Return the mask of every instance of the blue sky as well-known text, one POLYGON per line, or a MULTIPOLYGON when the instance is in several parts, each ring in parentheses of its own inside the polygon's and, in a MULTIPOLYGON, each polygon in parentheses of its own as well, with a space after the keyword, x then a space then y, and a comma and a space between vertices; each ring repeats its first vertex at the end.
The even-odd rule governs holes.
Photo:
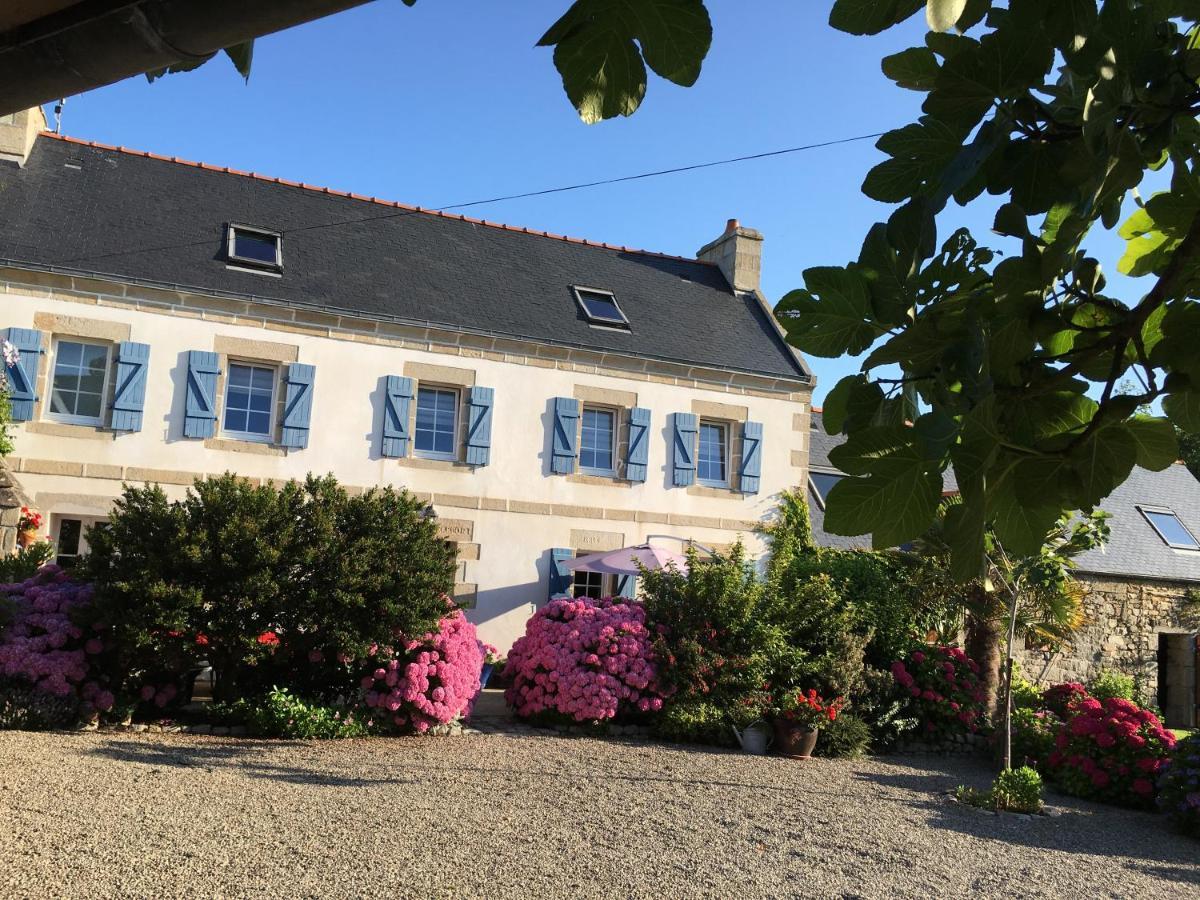
MULTIPOLYGON (((879 71, 880 57, 923 41, 923 17, 875 38, 845 36, 826 25, 828 2, 708 0, 714 20, 714 42, 698 84, 687 90, 652 77, 646 100, 634 117, 587 126, 580 122, 564 95, 548 49, 532 46, 570 0, 529 0, 504 4, 479 0, 421 0, 411 9, 394 0, 382 1, 259 40, 248 86, 225 59, 149 84, 139 77, 68 100, 62 130, 69 135, 432 207, 883 131, 915 120, 922 95, 895 88, 879 71)), ((765 234, 763 289, 772 302, 801 283, 802 269, 853 259, 867 228, 890 210, 860 195, 861 178, 882 155, 866 142, 559 195, 477 207, 467 212, 481 218, 681 255, 692 255, 733 217, 765 234)), ((941 234, 966 223, 985 241, 995 206, 987 197, 975 209, 946 211, 941 234)), ((858 368, 852 360, 809 360, 819 377, 818 401, 840 376, 858 368)))

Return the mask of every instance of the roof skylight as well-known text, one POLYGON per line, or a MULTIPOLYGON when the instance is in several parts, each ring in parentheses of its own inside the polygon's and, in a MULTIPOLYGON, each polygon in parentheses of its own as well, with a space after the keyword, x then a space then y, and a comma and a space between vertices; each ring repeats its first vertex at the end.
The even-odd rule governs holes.
POLYGON ((589 322, 593 324, 627 329, 631 326, 628 320, 620 308, 613 293, 597 289, 586 288, 575 286, 573 288, 576 298, 589 322))
POLYGON ((228 228, 227 243, 227 256, 230 261, 238 264, 275 272, 282 271, 282 236, 278 233, 242 225, 230 224, 228 228))
POLYGON ((1176 514, 1171 509, 1138 506, 1139 510, 1167 546, 1175 549, 1200 550, 1200 544, 1176 514))

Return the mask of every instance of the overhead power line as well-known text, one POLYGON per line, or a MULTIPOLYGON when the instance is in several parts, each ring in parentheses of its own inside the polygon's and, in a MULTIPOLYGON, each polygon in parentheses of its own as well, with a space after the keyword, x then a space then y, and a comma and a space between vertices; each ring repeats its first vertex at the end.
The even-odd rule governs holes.
MULTIPOLYGON (((279 232, 283 236, 302 232, 431 213, 440 213, 507 201, 539 197, 636 181, 716 167, 765 159, 879 138, 885 132, 878 132, 745 155, 604 179, 462 202, 431 208, 405 209, 393 212, 284 229, 279 232)), ((142 247, 102 254, 69 258, 64 263, 91 261, 135 253, 152 252, 212 244, 213 238, 209 237, 202 240, 151 247, 142 247)))

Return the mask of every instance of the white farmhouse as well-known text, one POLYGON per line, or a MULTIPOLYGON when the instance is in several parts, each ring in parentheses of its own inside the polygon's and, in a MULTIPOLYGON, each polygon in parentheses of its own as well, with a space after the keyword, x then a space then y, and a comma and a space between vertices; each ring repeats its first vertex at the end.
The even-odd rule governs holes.
POLYGON ((573 553, 618 548, 664 532, 719 546, 743 536, 754 553, 762 549, 754 528, 771 510, 779 490, 805 483, 812 375, 786 344, 758 288, 762 236, 733 222, 692 260, 542 233, 44 133, 40 109, 0 120, 0 327, 22 353, 11 372, 17 449, 9 465, 46 520, 63 562, 86 551, 86 527, 104 519, 124 483, 157 482, 177 497, 199 476, 232 470, 254 481, 280 481, 328 471, 350 487, 403 486, 428 501, 460 554, 457 593, 486 638, 505 648, 520 634, 531 612, 553 592, 630 593, 636 586, 569 574, 561 565, 573 553))

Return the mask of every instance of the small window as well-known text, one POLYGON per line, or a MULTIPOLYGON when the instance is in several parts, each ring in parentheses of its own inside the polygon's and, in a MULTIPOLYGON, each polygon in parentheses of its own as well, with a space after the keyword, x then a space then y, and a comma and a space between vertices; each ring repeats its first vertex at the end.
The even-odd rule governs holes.
POLYGON ((613 410, 593 408, 585 406, 581 413, 580 470, 585 473, 599 475, 612 475, 614 471, 614 442, 616 431, 615 422, 616 416, 613 410))
POLYGON ((109 349, 107 345, 61 340, 57 342, 48 417, 60 422, 97 425, 102 423, 107 386, 109 349))
POLYGON ((594 599, 599 599, 606 595, 605 590, 606 576, 601 573, 594 572, 576 571, 574 575, 572 594, 575 598, 586 597, 594 599))
POLYGON ((1163 541, 1170 547, 1177 549, 1194 550, 1200 550, 1200 544, 1175 513, 1168 509, 1162 508, 1142 507, 1138 508, 1163 541))
POLYGON ((282 268, 282 239, 280 234, 238 225, 230 225, 228 231, 228 240, 227 255, 230 260, 237 263, 279 272, 282 268))
POLYGON ((697 457, 697 480, 704 485, 720 487, 728 486, 728 430, 726 425, 701 421, 699 428, 699 451, 697 457))
POLYGON ((809 476, 812 489, 816 495, 822 510, 826 505, 829 493, 836 484, 841 481, 844 476, 836 473, 820 472, 810 472, 809 476))
POLYGON ((589 322, 596 324, 625 328, 629 328, 629 322, 618 305, 615 297, 611 292, 575 287, 574 293, 589 322))
POLYGON ((240 439, 260 441, 269 441, 273 431, 273 420, 276 371, 272 368, 245 364, 231 363, 228 368, 228 381, 226 389, 223 431, 240 439))
POLYGON ((70 517, 54 516, 52 520, 52 538, 56 551, 55 563, 66 570, 76 565, 79 559, 87 555, 89 548, 86 536, 87 530, 92 527, 103 528, 107 527, 107 520, 90 517, 70 517))
POLYGON ((457 390, 421 387, 418 390, 415 435, 415 449, 419 455, 431 458, 452 460, 457 457, 457 416, 459 395, 457 390))

